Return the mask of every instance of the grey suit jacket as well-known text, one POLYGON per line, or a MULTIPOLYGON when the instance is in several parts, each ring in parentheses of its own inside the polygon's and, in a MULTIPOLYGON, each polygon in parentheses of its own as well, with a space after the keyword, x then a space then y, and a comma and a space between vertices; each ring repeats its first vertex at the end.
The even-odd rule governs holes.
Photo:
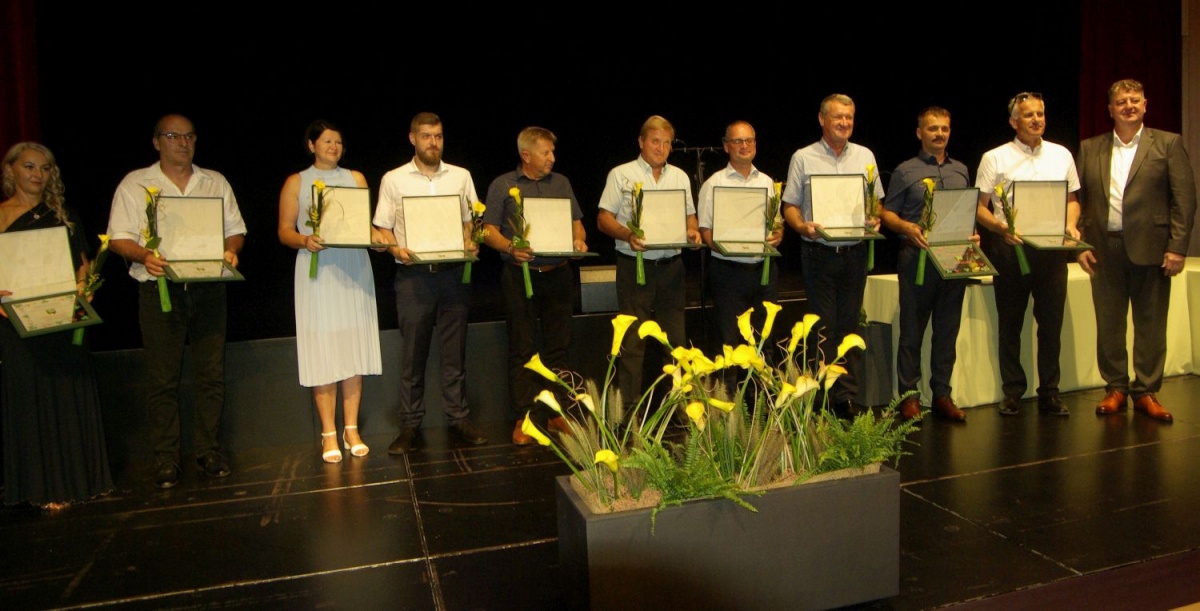
MULTIPOLYGON (((1138 265, 1161 265, 1164 251, 1187 254, 1196 206, 1196 191, 1192 169, 1181 137, 1176 134, 1146 127, 1143 131, 1130 171, 1124 192, 1122 216, 1123 239, 1126 252, 1131 262, 1138 265)), ((1110 131, 1083 141, 1076 161, 1082 185, 1078 195, 1082 209, 1080 227, 1084 240, 1094 246, 1096 259, 1102 264, 1108 257, 1106 236, 1109 207, 1109 185, 1114 133, 1110 131)))

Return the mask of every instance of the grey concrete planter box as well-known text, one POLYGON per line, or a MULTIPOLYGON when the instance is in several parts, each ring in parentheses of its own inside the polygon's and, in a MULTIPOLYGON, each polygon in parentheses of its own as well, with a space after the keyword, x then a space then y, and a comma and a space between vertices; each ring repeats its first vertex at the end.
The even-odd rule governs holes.
POLYGON ((786 610, 825 609, 896 596, 899 592, 899 473, 883 465, 878 473, 775 489, 747 500, 759 510, 755 513, 722 499, 697 501, 660 511, 652 535, 649 509, 600 514, 592 513, 564 476, 557 477, 558 529, 562 584, 569 608, 601 610, 724 609, 786 610))

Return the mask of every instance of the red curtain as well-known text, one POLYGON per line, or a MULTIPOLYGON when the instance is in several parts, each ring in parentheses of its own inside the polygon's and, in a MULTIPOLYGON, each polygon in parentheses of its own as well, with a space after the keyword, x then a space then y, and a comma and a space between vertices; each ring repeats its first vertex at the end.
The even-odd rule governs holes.
POLYGON ((3 85, 0 91, 0 156, 14 143, 27 140, 40 140, 41 134, 38 101, 38 90, 35 19, 35 0, 0 0, 0 81, 3 85))
POLYGON ((1079 82, 1080 92, 1079 137, 1085 139, 1112 129, 1112 123, 1107 111, 1107 88, 1117 80, 1131 78, 1143 83, 1148 102, 1146 121, 1148 126, 1179 133, 1182 127, 1182 0, 1142 0, 1120 3, 1103 0, 1080 0, 1081 46, 1079 82))

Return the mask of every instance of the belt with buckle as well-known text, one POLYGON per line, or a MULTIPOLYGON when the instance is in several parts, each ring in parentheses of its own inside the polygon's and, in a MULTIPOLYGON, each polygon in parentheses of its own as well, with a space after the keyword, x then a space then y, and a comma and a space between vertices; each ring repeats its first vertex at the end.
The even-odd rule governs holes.
MULTIPOLYGON (((652 259, 650 258, 643 257, 644 265, 665 265, 677 259, 679 255, 677 254, 669 257, 652 259)), ((631 255, 618 251, 617 252, 618 255, 625 258, 636 260, 636 255, 631 255)))
POLYGON ((836 254, 841 254, 848 253, 862 244, 862 242, 858 242, 850 245, 835 246, 829 245, 814 241, 804 240, 804 244, 819 247, 828 251, 832 251, 836 254))
MULTIPOLYGON (((528 266, 529 270, 541 273, 552 271, 562 267, 568 263, 565 259, 556 264, 539 266, 531 265, 528 266)), ((509 261, 510 265, 521 267, 522 263, 514 261, 509 261)))
POLYGON ((455 269, 459 269, 463 266, 463 262, 456 262, 452 263, 415 264, 401 265, 402 269, 410 270, 423 273, 429 273, 434 274, 445 271, 449 271, 455 269))

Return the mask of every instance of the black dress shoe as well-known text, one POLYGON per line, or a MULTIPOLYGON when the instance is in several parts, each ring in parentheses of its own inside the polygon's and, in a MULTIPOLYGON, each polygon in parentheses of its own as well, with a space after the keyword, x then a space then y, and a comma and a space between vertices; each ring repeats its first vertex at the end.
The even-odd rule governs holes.
POLYGON ((179 467, 172 461, 160 461, 157 467, 154 479, 155 486, 161 489, 168 489, 177 485, 179 480, 179 467))
POLYGON ((472 445, 482 445, 487 443, 488 439, 475 426, 469 419, 464 418, 451 426, 463 440, 472 445))
POLYGON ((1001 415, 1006 416, 1012 416, 1019 415, 1020 411, 1020 405, 1017 399, 1010 397, 1005 397, 1000 404, 998 410, 1001 415))
POLYGON ((391 455, 403 455, 412 449, 417 433, 417 427, 402 426, 398 435, 388 447, 388 453, 391 455))
POLYGON ((1038 408, 1040 412, 1044 414, 1065 417, 1070 415, 1069 411, 1062 402, 1058 395, 1039 396, 1038 403, 1038 408))
POLYGON ((196 460, 198 468, 208 476, 214 478, 222 478, 230 475, 230 469, 226 461, 218 451, 212 450, 198 456, 196 460))

